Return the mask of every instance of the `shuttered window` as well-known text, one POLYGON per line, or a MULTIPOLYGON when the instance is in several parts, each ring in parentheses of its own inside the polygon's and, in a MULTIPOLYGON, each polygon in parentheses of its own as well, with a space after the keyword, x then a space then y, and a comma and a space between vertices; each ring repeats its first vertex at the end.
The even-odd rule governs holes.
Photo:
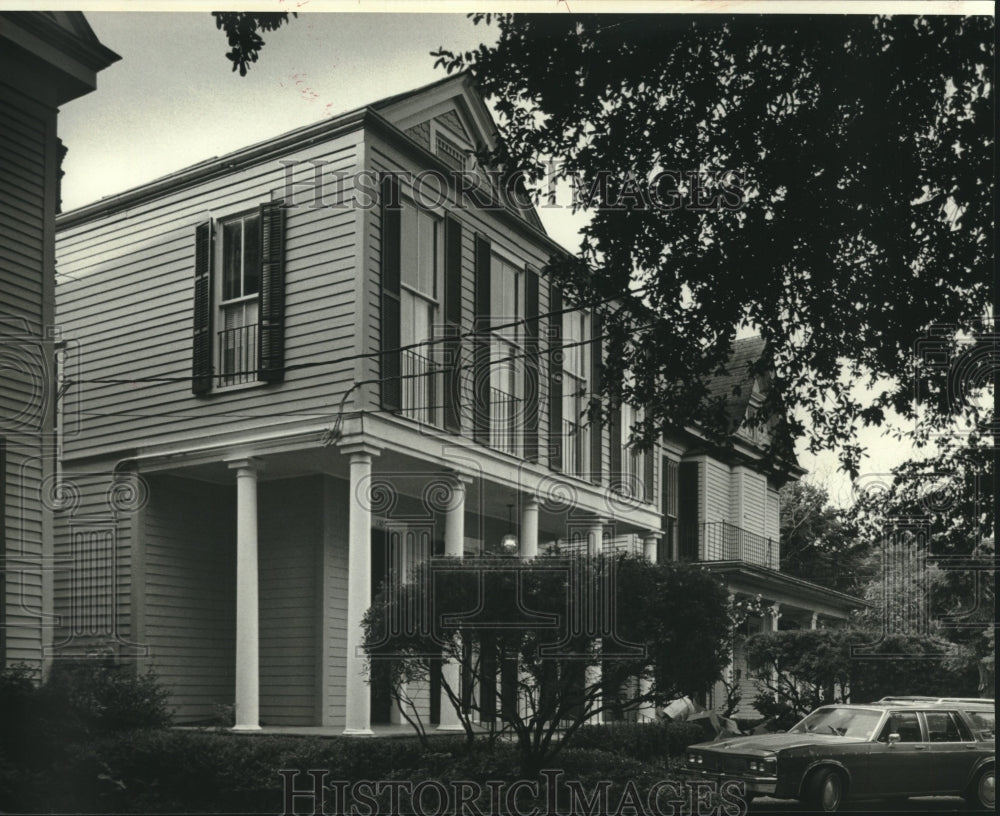
POLYGON ((215 222, 206 222, 197 226, 195 240, 194 321, 192 363, 192 392, 205 395, 215 387, 255 382, 281 382, 284 377, 284 299, 285 209, 279 201, 259 206, 257 210, 215 222))
POLYGON ((528 461, 537 462, 539 458, 539 414, 540 392, 539 369, 539 279, 537 271, 528 266, 525 271, 525 375, 525 403, 523 415, 524 456, 528 461))
POLYGON ((476 442, 489 445, 490 437, 490 389, 491 375, 490 371, 491 339, 490 329, 492 321, 491 310, 491 267, 492 259, 491 244, 487 238, 477 235, 475 242, 475 335, 474 370, 472 374, 473 392, 473 435, 476 442))
MULTIPOLYGON (((600 412, 600 406, 603 370, 603 349, 602 345, 603 325, 600 315, 594 314, 591 322, 592 328, 590 387, 591 398, 590 455, 591 481, 596 484, 602 482, 603 458, 603 429, 600 412)), ((612 444, 612 457, 616 448, 620 451, 620 445, 612 444)), ((616 470, 613 464, 611 470, 616 470)))

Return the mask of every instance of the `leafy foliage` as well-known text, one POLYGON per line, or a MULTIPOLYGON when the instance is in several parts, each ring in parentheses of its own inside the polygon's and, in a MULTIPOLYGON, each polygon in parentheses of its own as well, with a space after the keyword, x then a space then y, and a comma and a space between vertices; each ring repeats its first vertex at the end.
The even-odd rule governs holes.
MULTIPOLYGON (((289 13, 212 12, 217 28, 223 30, 226 34, 230 50, 225 56, 232 62, 232 71, 239 70, 241 76, 245 76, 251 65, 258 60, 259 52, 266 45, 259 32, 267 32, 276 30, 289 21, 289 13)), ((297 13, 292 12, 292 16, 297 18, 297 13)))
MULTIPOLYGON (((599 190, 576 259, 553 258, 548 272, 585 303, 619 302, 602 308, 610 352, 604 391, 647 407, 643 438, 693 423, 726 437, 725 411, 709 396, 704 382, 724 363, 738 325, 750 325, 766 339, 776 375, 760 415, 778 418, 776 441, 806 435, 813 451, 840 445, 843 466, 856 473, 860 450, 853 442, 857 427, 882 424, 889 409, 913 419, 919 394, 928 428, 971 408, 968 395, 948 386, 947 375, 983 351, 975 342, 989 303, 993 128, 992 18, 951 16, 755 15, 473 15, 473 21, 496 24, 496 41, 460 55, 443 48, 433 55, 448 71, 467 68, 496 107, 504 141, 492 162, 523 171, 531 183, 571 178, 582 191, 599 190), (914 366, 913 343, 946 322, 936 341, 948 348, 932 362, 914 366), (809 425, 786 415, 796 407, 808 415, 809 425), (865 381, 875 389, 861 397, 854 386, 865 381), (962 332, 974 342, 954 345, 962 332)), ((762 375, 771 360, 760 360, 750 370, 762 375)))
POLYGON ((707 571, 692 565, 652 565, 644 559, 625 556, 591 559, 554 553, 540 556, 527 566, 511 558, 484 558, 460 562, 444 558, 418 567, 412 581, 385 589, 365 616, 366 642, 374 676, 387 683, 398 705, 420 735, 427 731, 409 689, 428 682, 434 661, 442 658, 459 667, 465 679, 457 684, 442 671, 441 688, 472 742, 476 718, 515 735, 524 772, 533 775, 571 740, 583 724, 605 710, 622 717, 646 704, 655 704, 708 687, 728 660, 729 624, 724 590, 707 571), (592 611, 614 608, 613 629, 570 626, 571 616, 584 621, 592 611), (495 681, 500 666, 507 666, 505 683, 495 681))
POLYGON ((875 630, 889 632, 912 631, 918 627, 952 644, 951 661, 955 668, 972 667, 979 672, 979 693, 990 697, 994 691, 995 619, 995 492, 994 451, 988 438, 974 432, 968 436, 942 438, 936 455, 906 462, 862 495, 851 512, 860 543, 870 551, 866 573, 871 576, 863 594, 875 605, 861 616, 863 624, 875 630))
POLYGON ((780 493, 780 517, 781 571, 827 587, 855 595, 860 589, 865 577, 863 570, 868 549, 868 543, 858 539, 848 513, 830 505, 827 491, 823 488, 807 482, 790 482, 782 487, 780 493))
POLYGON ((748 663, 764 690, 754 701, 755 708, 777 728, 785 730, 819 705, 841 702, 870 702, 887 695, 930 694, 944 696, 969 696, 975 693, 975 675, 966 670, 956 670, 948 664, 948 645, 935 638, 897 635, 881 639, 869 632, 857 629, 783 630, 754 635, 745 643, 748 663))

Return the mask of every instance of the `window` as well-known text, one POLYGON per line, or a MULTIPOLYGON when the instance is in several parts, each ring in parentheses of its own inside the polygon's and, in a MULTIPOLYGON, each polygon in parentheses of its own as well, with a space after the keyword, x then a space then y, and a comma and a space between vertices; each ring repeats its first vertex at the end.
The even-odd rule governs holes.
POLYGON ((491 315, 492 339, 490 353, 490 412, 491 446, 512 455, 521 455, 521 438, 522 402, 524 398, 524 328, 519 322, 524 316, 524 271, 494 252, 491 261, 491 315))
POLYGON ((622 470, 621 479, 623 486, 630 496, 637 497, 644 496, 642 481, 644 477, 645 460, 644 452, 629 444, 633 429, 641 419, 641 411, 628 404, 623 403, 620 408, 622 449, 622 470))
POLYGON ((565 472, 582 477, 588 472, 590 451, 588 422, 586 413, 589 400, 587 375, 590 365, 591 348, 586 342, 589 337, 589 316, 581 311, 566 312, 562 317, 563 357, 563 468, 565 472))
POLYGON ((893 712, 889 717, 879 736, 879 741, 888 743, 888 735, 894 733, 899 734, 900 742, 922 742, 922 737, 919 720, 916 712, 893 712))
POLYGON ((260 216, 257 212, 221 222, 221 239, 217 244, 220 294, 219 301, 219 329, 217 337, 218 368, 221 386, 255 381, 257 377, 257 340, 261 268, 261 237, 260 216))
POLYGON ((437 405, 441 391, 438 368, 435 363, 437 348, 427 341, 433 340, 438 308, 438 281, 443 262, 443 223, 441 218, 408 202, 404 202, 401 217, 400 298, 401 317, 400 334, 403 349, 401 353, 403 413, 411 419, 436 425, 440 414, 437 405))
POLYGON ((215 387, 254 382, 282 382, 284 375, 284 234, 285 212, 281 202, 270 202, 253 211, 197 225, 195 237, 194 325, 192 355, 192 392, 205 395, 215 387))
POLYGON ((932 711, 924 713, 928 734, 928 742, 949 742, 972 741, 972 736, 963 722, 959 721, 953 713, 941 711, 932 711))
POLYGON ((995 712, 991 711, 967 711, 966 713, 972 722, 973 728, 979 740, 990 740, 994 739, 995 729, 995 712))

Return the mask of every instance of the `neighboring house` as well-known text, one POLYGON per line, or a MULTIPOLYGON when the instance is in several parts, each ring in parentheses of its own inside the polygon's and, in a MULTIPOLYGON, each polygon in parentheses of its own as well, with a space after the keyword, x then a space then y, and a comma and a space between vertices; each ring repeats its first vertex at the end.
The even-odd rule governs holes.
POLYGON ((55 218, 59 205, 60 163, 65 150, 57 136, 58 107, 95 89, 98 72, 120 58, 99 42, 82 14, 75 12, 0 12, 0 669, 22 663, 38 671, 46 665, 52 639, 53 522, 50 497, 57 458, 53 446, 56 387, 54 314, 55 218))
MULTIPOLYGON (((491 117, 468 77, 459 75, 195 166, 64 215, 59 222, 58 324, 81 346, 80 365, 61 407, 82 416, 80 434, 63 440, 65 479, 73 483, 78 499, 59 514, 60 552, 72 566, 56 579, 62 650, 73 655, 108 648, 152 666, 170 689, 180 722, 206 721, 235 700, 236 728, 319 726, 360 735, 400 717, 366 681, 360 621, 380 580, 431 553, 467 555, 496 551, 511 532, 525 557, 548 545, 639 548, 652 558, 696 558, 715 562, 736 592, 759 590, 807 620, 815 612, 842 615, 818 586, 804 593, 777 572, 778 484, 799 472, 793 465, 771 475, 756 466, 761 450, 752 439, 740 439, 732 456, 722 459, 694 433, 645 453, 627 447, 633 412, 626 406, 603 428, 586 422, 586 407, 601 377, 600 326, 585 310, 565 310, 561 293, 538 273, 558 247, 529 207, 515 207, 518 189, 492 199, 470 156, 496 139, 491 117)), ((432 680, 426 691, 426 717, 446 729, 458 723, 432 680)))

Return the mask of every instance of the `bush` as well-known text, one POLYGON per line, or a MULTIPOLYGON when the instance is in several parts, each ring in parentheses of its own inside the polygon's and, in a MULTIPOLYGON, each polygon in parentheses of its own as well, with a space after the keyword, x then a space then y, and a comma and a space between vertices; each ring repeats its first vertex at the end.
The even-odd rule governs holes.
POLYGON ((171 713, 167 706, 168 693, 159 683, 155 674, 151 669, 144 674, 137 674, 130 665, 116 664, 109 660, 89 660, 58 661, 54 664, 48 678, 37 694, 40 713, 55 729, 65 734, 92 735, 132 729, 166 727, 172 722, 171 713))
POLYGON ((705 731, 695 723, 669 721, 663 722, 632 724, 613 724, 586 726, 580 729, 574 736, 571 744, 573 749, 595 749, 649 762, 665 761, 667 757, 681 755, 689 745, 706 740, 705 731))

